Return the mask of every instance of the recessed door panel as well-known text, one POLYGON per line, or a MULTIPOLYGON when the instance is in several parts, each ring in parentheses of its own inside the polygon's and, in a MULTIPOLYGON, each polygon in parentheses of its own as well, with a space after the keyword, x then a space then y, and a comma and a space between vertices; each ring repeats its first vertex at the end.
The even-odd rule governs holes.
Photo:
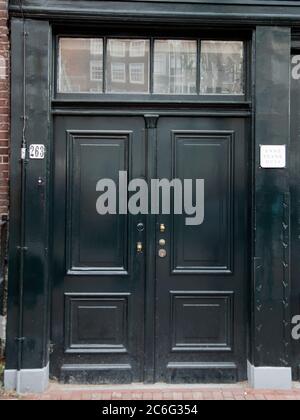
POLYGON ((173 131, 173 148, 174 152, 172 165, 174 169, 174 177, 182 180, 204 180, 205 185, 204 204, 204 223, 197 225, 188 226, 184 217, 175 217, 174 228, 174 234, 172 239, 173 251, 173 267, 174 273, 232 272, 233 239, 232 230, 232 199, 234 132, 225 132, 173 131))
POLYGON ((233 337, 233 311, 234 297, 233 293, 220 293, 198 292, 192 293, 190 292, 184 293, 171 292, 172 306, 172 313, 171 317, 172 323, 172 351, 182 352, 203 351, 203 352, 220 350, 225 351, 232 351, 233 337), (205 322, 205 320, 210 320, 210 322, 205 322))
POLYGON ((118 295, 94 294, 91 296, 87 295, 67 294, 65 297, 65 329, 68 333, 65 338, 65 351, 70 353, 92 353, 127 352, 128 332, 128 297, 131 295, 118 295))
POLYGON ((67 218, 69 222, 67 239, 68 255, 68 270, 72 272, 81 271, 97 272, 101 274, 119 272, 119 274, 127 274, 128 266, 128 218, 117 214, 110 214, 100 215, 96 210, 96 204, 100 194, 97 190, 97 185, 99 181, 106 179, 114 181, 118 186, 119 172, 124 171, 130 172, 129 161, 129 150, 133 132, 100 132, 69 132, 67 142, 68 164, 69 168, 67 181, 68 189, 67 218))

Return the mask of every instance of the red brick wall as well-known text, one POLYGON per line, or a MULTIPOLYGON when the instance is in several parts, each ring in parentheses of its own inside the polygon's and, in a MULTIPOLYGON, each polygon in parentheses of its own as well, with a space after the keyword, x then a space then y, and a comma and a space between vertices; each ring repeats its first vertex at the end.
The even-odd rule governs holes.
POLYGON ((0 215, 8 212, 8 177, 9 145, 9 52, 8 29, 8 14, 7 10, 8 4, 8 0, 0 0, 0 215))

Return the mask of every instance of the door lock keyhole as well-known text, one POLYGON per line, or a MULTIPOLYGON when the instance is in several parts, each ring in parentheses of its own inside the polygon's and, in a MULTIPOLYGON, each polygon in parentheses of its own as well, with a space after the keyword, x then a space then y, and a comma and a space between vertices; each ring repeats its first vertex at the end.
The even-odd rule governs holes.
POLYGON ((138 222, 137 227, 138 232, 143 232, 145 229, 145 227, 143 223, 139 223, 138 222))

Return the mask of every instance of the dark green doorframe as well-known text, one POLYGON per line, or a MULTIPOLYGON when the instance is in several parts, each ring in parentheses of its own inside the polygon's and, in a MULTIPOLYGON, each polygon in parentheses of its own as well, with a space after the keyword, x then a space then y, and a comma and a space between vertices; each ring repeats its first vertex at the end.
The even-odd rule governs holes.
MULTIPOLYGON (((290 60, 291 32, 289 28, 266 27, 257 27, 254 49, 255 55, 254 67, 255 71, 255 172, 254 177, 255 191, 253 215, 255 231, 253 246, 254 252, 253 256, 254 276, 252 284, 252 329, 251 362, 256 366, 290 366, 289 353, 289 249, 290 245, 289 228, 289 189, 288 170, 262 170, 259 166, 259 144, 289 144, 290 115, 289 110, 290 88, 290 60)), ((26 20, 28 52, 27 58, 28 124, 27 137, 29 143, 45 144, 47 152, 47 159, 40 161, 28 161, 27 180, 26 242, 28 250, 26 254, 24 302, 25 307, 23 368, 43 368, 48 362, 49 329, 48 325, 49 307, 47 255, 48 251, 48 209, 51 204, 48 199, 50 137, 51 129, 50 123, 51 61, 51 27, 49 21, 26 20)), ((18 318, 19 247, 20 195, 20 159, 22 100, 20 89, 23 79, 21 58, 22 20, 12 19, 12 140, 11 191, 10 274, 7 355, 7 369, 16 369, 16 342, 18 318)))
POLYGON ((22 364, 22 369, 39 369, 45 367, 48 362, 49 308, 48 295, 48 197, 49 176, 50 104, 50 66, 51 34, 49 22, 39 22, 27 19, 25 24, 26 38, 26 134, 27 144, 39 143, 44 145, 46 149, 46 158, 42 160, 28 160, 28 149, 26 159, 26 195, 25 202, 26 210, 24 215, 25 243, 24 249, 20 250, 21 197, 20 186, 21 179, 20 168, 23 117, 23 21, 19 19, 13 19, 11 23, 12 41, 12 73, 11 77, 12 91, 11 136, 11 205, 10 214, 11 220, 9 258, 9 289, 8 312, 7 349, 6 369, 16 369, 17 355, 17 337, 23 341, 22 364), (24 307, 22 327, 24 337, 18 337, 18 322, 21 315, 19 310, 20 262, 20 252, 24 252, 24 307))
POLYGON ((255 159, 254 178, 255 190, 253 215, 254 221, 253 254, 253 289, 252 322, 251 361, 254 366, 268 366, 287 367, 291 366, 290 357, 290 277, 290 203, 289 180, 289 165, 284 169, 261 169, 260 164, 260 145, 286 145, 289 154, 290 136, 290 66, 291 32, 289 28, 267 27, 257 27, 255 37, 255 58, 254 67, 255 89, 254 93, 255 109, 255 128, 254 132, 255 148, 255 159))

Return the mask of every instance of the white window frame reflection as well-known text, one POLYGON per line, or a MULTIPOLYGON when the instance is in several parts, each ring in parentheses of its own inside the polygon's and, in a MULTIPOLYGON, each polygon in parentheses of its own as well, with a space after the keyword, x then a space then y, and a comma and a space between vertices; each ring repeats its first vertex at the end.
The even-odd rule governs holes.
POLYGON ((110 53, 111 57, 124 58, 125 58, 126 54, 126 42, 119 39, 110 39, 109 42, 110 49, 110 53))
POLYGON ((103 55, 103 39, 96 38, 92 38, 91 40, 90 38, 90 51, 91 55, 103 55))
POLYGON ((139 57, 144 57, 146 54, 146 41, 144 40, 133 40, 130 42, 129 53, 130 57, 134 57, 132 58, 139 57))
POLYGON ((154 62, 154 75, 156 75, 160 76, 165 74, 167 70, 167 59, 164 53, 158 53, 155 55, 154 62))
POLYGON ((124 63, 116 62, 112 62, 111 65, 111 79, 113 83, 125 83, 126 81, 126 64, 124 63))
POLYGON ((130 63, 129 66, 129 71, 130 83, 133 84, 139 84, 144 85, 145 83, 145 67, 144 63, 130 63), (140 75, 141 75, 141 78, 139 79, 135 76, 140 75))
POLYGON ((103 80, 103 62, 99 60, 95 60, 90 62, 90 80, 94 82, 102 82, 103 80))

